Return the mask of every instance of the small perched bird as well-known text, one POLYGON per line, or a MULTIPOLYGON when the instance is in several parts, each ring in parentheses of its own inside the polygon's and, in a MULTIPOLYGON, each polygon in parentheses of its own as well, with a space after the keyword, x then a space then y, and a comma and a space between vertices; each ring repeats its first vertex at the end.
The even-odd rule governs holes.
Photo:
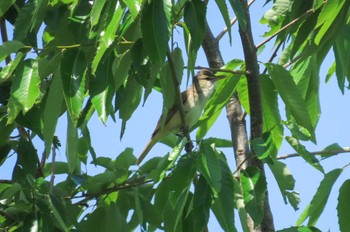
MULTIPOLYGON (((215 85, 216 81, 225 77, 226 76, 215 76, 211 71, 203 69, 196 75, 191 86, 185 91, 181 93, 182 100, 186 121, 190 129, 197 122, 204 108, 207 101, 213 93, 215 89, 215 85)), ((178 107, 175 103, 174 105, 168 112, 166 116, 165 122, 163 127, 161 126, 163 114, 160 118, 150 140, 142 152, 137 161, 136 164, 140 164, 145 157, 154 145, 160 140, 166 136, 173 133, 174 134, 178 133, 181 129, 182 124, 178 107)))

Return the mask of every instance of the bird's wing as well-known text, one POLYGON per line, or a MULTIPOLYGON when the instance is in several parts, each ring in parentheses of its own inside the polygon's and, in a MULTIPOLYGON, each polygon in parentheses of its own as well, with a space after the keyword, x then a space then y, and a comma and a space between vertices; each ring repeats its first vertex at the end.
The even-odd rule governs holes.
MULTIPOLYGON (((164 125, 166 125, 172 118, 175 115, 177 111, 176 101, 173 106, 170 109, 167 114, 164 125)), ((152 135, 152 139, 156 135, 161 128, 162 121, 163 115, 161 115, 160 119, 159 119, 156 127, 152 135)), ((189 94, 188 92, 192 89, 190 88, 181 93, 182 101, 183 106, 186 102, 189 94)))

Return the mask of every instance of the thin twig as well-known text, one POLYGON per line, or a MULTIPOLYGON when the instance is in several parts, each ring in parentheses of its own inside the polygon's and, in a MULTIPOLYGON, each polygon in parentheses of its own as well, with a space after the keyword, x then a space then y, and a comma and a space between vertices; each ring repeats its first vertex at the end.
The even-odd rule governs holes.
MULTIPOLYGON (((217 41, 221 40, 224 35, 228 32, 228 27, 225 27, 218 35, 216 38, 217 41)), ((234 17, 231 21, 230 25, 231 27, 236 23, 237 19, 237 17, 234 17)), ((255 0, 251 0, 248 4, 249 8, 255 1, 255 0)))
POLYGON ((99 197, 103 195, 107 195, 118 191, 127 189, 141 185, 153 182, 154 181, 153 179, 149 179, 141 182, 137 182, 130 184, 126 184, 122 186, 116 186, 108 189, 102 192, 97 193, 93 193, 89 194, 89 193, 84 194, 81 196, 75 196, 65 197, 66 199, 70 199, 83 198, 83 199, 75 203, 75 205, 81 205, 95 198, 99 197))
POLYGON ((310 9, 303 14, 297 18, 293 20, 287 24, 277 31, 272 35, 262 42, 256 46, 257 49, 261 47, 262 46, 267 43, 279 34, 300 21, 306 17, 312 14, 315 11, 312 9, 310 9))
POLYGON ((180 84, 178 80, 175 68, 175 64, 171 55, 170 51, 168 49, 167 53, 167 57, 169 64, 171 74, 175 90, 175 100, 180 116, 184 135, 186 136, 188 147, 187 145, 185 146, 186 152, 190 152, 192 149, 193 145, 192 141, 190 137, 188 125, 186 121, 185 113, 183 107, 182 98, 180 88, 180 84))
MULTIPOLYGON (((277 53, 279 49, 283 43, 283 41, 280 41, 276 47, 269 60, 268 61, 268 62, 272 62, 277 55, 277 53)), ((263 72, 263 74, 266 74, 267 70, 266 66, 263 72)))
MULTIPOLYGON (((233 70, 217 68, 213 68, 202 66, 195 66, 194 69, 199 70, 205 69, 215 72, 225 72, 233 74, 244 75, 246 74, 246 71, 238 70, 233 70)), ((184 68, 189 68, 186 66, 184 66, 184 68)))
MULTIPOLYGON (((329 155, 343 153, 349 153, 350 151, 350 147, 344 147, 344 148, 337 150, 325 150, 321 151, 309 152, 309 154, 314 155, 329 155)), ((293 154, 288 154, 279 156, 278 155, 276 159, 280 160, 281 159, 285 159, 294 157, 298 157, 301 155, 298 153, 291 153, 293 154)))

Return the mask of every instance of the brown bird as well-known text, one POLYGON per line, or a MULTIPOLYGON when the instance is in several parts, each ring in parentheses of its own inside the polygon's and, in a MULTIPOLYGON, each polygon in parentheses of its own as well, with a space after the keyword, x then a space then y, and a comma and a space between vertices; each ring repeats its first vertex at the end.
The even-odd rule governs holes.
MULTIPOLYGON (((206 103, 215 90, 215 85, 216 81, 225 77, 226 76, 215 76, 211 71, 207 70, 201 70, 195 77, 191 86, 185 91, 181 93, 183 106, 185 114, 186 121, 190 129, 198 121, 204 108, 206 103)), ((166 116, 165 122, 163 127, 161 126, 163 114, 160 118, 150 140, 142 152, 137 161, 136 164, 140 164, 151 149, 157 142, 166 136, 170 134, 177 134, 181 130, 182 124, 178 107, 175 103, 174 105, 169 111, 166 116)))

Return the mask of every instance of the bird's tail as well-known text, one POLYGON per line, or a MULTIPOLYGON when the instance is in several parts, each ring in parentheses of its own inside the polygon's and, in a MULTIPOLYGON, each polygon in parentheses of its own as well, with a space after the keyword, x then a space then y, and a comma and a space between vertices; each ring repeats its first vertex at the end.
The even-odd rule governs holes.
POLYGON ((157 142, 153 137, 147 144, 146 146, 139 157, 138 158, 136 162, 137 165, 139 165, 143 160, 155 144, 157 142))

